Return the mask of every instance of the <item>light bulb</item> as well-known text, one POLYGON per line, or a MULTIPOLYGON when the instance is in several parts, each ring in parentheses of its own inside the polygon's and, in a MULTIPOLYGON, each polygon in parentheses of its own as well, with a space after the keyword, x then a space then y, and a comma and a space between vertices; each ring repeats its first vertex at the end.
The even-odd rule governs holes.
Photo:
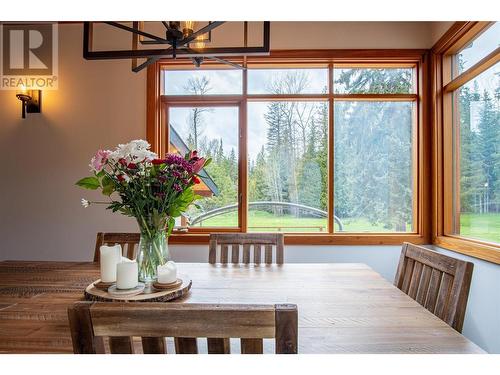
POLYGON ((195 40, 192 45, 194 49, 203 49, 205 46, 205 40, 202 35, 200 35, 196 37, 195 40))
POLYGON ((184 38, 188 37, 193 34, 194 29, 195 25, 195 21, 183 21, 183 30, 182 28, 183 36, 184 38))

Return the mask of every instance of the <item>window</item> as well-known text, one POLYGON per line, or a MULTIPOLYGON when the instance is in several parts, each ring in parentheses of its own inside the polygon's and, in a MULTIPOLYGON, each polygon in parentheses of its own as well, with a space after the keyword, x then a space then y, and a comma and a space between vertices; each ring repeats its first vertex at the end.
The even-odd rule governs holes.
POLYGON ((363 68, 339 68, 334 70, 335 88, 335 93, 340 94, 396 94, 415 93, 414 80, 413 74, 415 69, 409 68, 373 68, 369 69, 363 68))
POLYGON ((212 158, 212 162, 200 172, 201 182, 196 189, 196 193, 204 197, 196 202, 199 207, 193 205, 186 214, 188 225, 195 227, 238 227, 238 161, 239 155, 238 148, 238 107, 170 107, 169 112, 169 117, 170 152, 177 152, 183 155, 190 150, 198 150, 201 155, 212 158))
POLYGON ((412 160, 413 105, 411 101, 398 102, 386 101, 336 101, 334 111, 335 115, 334 188, 335 215, 342 220, 344 232, 413 232, 413 208, 414 190, 412 160))
POLYGON ((164 78, 164 93, 167 95, 219 95, 242 94, 242 72, 238 70, 227 70, 171 70, 165 71, 164 78))
POLYGON ((444 210, 441 217, 442 223, 442 231, 437 233, 437 243, 480 258, 500 263, 500 70, 498 40, 499 23, 472 22, 465 25, 463 36, 459 36, 442 54, 443 77, 443 143, 440 155, 443 161, 442 197, 444 210))
MULTIPOLYGON (((276 101, 250 102, 248 106, 248 149, 249 161, 248 192, 249 198, 248 231, 319 232, 328 232, 328 219, 327 204, 328 199, 327 170, 328 146, 328 111, 326 102, 276 101)), ((277 76, 276 81, 287 84, 288 80, 294 80, 293 75, 277 76)))
POLYGON ((454 225, 453 229, 455 234, 476 239, 500 243, 500 109, 499 105, 500 81, 500 63, 497 63, 453 92, 453 121, 455 158, 454 193, 454 225))
POLYGON ((325 93, 328 88, 328 69, 323 68, 309 69, 248 69, 248 94, 318 94, 325 93))
POLYGON ((349 63, 328 58, 299 62, 294 58, 289 66, 284 58, 275 61, 270 58, 249 59, 247 70, 225 69, 216 63, 196 70, 181 68, 173 62, 158 62, 157 67, 161 90, 160 104, 157 110, 160 115, 159 128, 148 133, 160 138, 163 132, 172 152, 195 148, 215 161, 205 169, 200 191, 199 207, 190 209, 185 218, 191 232, 199 236, 212 231, 273 232, 284 232, 288 243, 400 243, 404 241, 425 242, 419 218, 421 214, 421 143, 416 143, 420 136, 418 75, 421 68, 421 54, 405 58, 399 54, 385 59, 381 63, 364 60, 349 63))
POLYGON ((455 75, 459 75, 470 68, 496 49, 500 46, 500 23, 497 22, 492 25, 466 45, 456 56, 454 60, 456 68, 456 72, 455 75))

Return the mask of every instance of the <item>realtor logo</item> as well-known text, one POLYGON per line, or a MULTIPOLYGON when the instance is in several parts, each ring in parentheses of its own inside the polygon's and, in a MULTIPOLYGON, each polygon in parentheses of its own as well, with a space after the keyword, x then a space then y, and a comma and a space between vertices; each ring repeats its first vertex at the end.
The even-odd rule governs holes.
POLYGON ((41 23, 39 24, 4 24, 0 25, 0 89, 7 90, 38 90, 57 89, 58 77, 57 78, 58 58, 58 41, 57 24, 47 23, 41 23))

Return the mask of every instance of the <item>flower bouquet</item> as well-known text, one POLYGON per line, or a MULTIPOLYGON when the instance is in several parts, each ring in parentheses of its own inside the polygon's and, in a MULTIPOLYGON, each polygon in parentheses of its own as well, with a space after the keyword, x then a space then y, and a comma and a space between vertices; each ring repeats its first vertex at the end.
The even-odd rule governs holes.
POLYGON ((162 160, 155 153, 150 151, 150 144, 143 140, 134 140, 127 144, 119 144, 114 151, 99 150, 92 159, 90 165, 93 176, 83 178, 76 183, 80 187, 93 190, 101 189, 103 194, 111 199, 106 202, 98 202, 81 199, 84 207, 97 203, 108 204, 107 208, 136 219, 140 229, 140 240, 137 258, 140 281, 150 283, 157 279, 157 266, 165 264, 169 259, 167 240, 175 224, 175 218, 180 216, 200 197, 194 193, 193 186, 201 182, 198 174, 211 160, 197 156, 197 151, 191 151, 183 157, 177 154, 166 154, 162 160))

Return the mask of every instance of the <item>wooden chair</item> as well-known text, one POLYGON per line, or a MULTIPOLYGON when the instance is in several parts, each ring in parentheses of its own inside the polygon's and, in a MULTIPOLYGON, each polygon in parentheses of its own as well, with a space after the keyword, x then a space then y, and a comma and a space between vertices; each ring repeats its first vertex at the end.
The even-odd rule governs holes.
POLYGON ((282 233, 221 233, 210 235, 209 250, 209 263, 213 264, 217 263, 222 264, 226 264, 230 263, 237 264, 241 263, 246 264, 252 263, 259 264, 273 264, 273 257, 276 264, 283 264, 284 252, 284 237, 282 233), (240 256, 240 244, 243 248, 240 256), (276 250, 273 255, 273 246, 276 250), (228 251, 231 246, 231 252, 228 251))
POLYGON ((105 245, 111 246, 117 244, 123 245, 122 246, 123 255, 130 259, 134 259, 136 257, 136 253, 137 247, 139 243, 140 237, 140 233, 106 233, 98 232, 97 235, 94 256, 94 262, 98 262, 100 255, 100 246, 105 245))
POLYGON ((427 309, 459 332, 462 330, 473 269, 473 263, 460 260, 441 254, 423 247, 404 242, 394 283, 397 287, 427 309))
POLYGON ((175 353, 180 354, 198 354, 197 338, 213 337, 207 341, 208 353, 229 353, 229 348, 225 348, 221 345, 228 338, 241 338, 241 354, 259 354, 263 352, 263 339, 271 338, 275 340, 275 353, 280 354, 297 354, 298 321, 296 305, 259 305, 163 303, 122 303, 76 302, 68 311, 74 354, 89 354, 104 353, 104 337, 116 338, 114 342, 110 340, 110 352, 117 354, 131 354, 134 350, 131 337, 141 337, 144 354, 166 354, 165 337, 175 337, 175 353))

